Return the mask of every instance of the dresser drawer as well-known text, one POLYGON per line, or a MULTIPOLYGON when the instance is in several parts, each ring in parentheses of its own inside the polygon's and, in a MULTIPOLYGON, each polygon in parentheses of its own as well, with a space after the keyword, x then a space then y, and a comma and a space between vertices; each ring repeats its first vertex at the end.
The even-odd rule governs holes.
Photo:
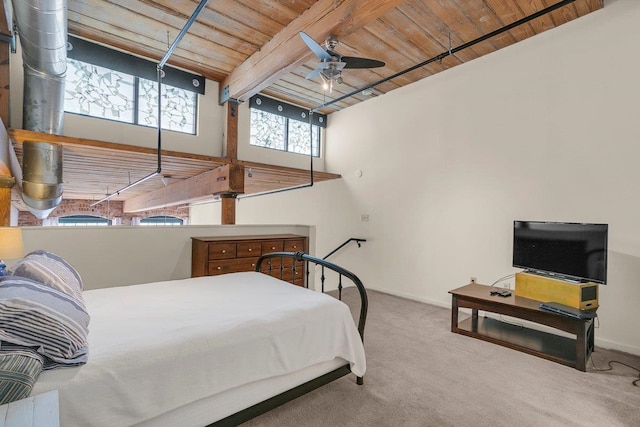
POLYGON ((261 255, 262 251, 262 247, 261 242, 257 241, 250 241, 246 242, 238 242, 235 247, 237 248, 236 253, 238 258, 249 257, 256 257, 261 255))
POLYGON ((254 257, 252 258, 241 258, 225 260, 210 260, 208 264, 208 275, 217 275, 238 272, 255 271, 256 264, 258 257, 254 257))
POLYGON ((305 243, 303 239, 298 239, 300 240, 285 240, 284 243, 284 251, 287 252, 292 252, 305 251, 305 243))
POLYGON ((261 246, 262 254, 265 254, 273 252, 282 252, 284 249, 284 244, 282 240, 278 240, 276 241, 266 241, 262 242, 261 246))
POLYGON ((236 243, 222 242, 218 243, 208 243, 208 260, 223 259, 227 259, 236 258, 236 243))

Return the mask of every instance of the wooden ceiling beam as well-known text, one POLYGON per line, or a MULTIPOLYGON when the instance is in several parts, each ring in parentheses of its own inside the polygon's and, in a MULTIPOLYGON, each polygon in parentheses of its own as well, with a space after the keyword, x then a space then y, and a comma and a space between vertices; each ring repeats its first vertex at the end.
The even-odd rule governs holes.
POLYGON ((220 102, 223 103, 230 99, 246 100, 298 66, 310 56, 310 51, 298 34, 302 30, 319 43, 330 34, 340 37, 350 34, 382 16, 405 1, 403 0, 319 0, 266 43, 261 49, 249 57, 231 72, 221 86, 220 102))
POLYGON ((129 213, 143 211, 199 201, 214 195, 244 193, 244 167, 233 162, 184 180, 179 181, 156 190, 136 196, 123 202, 123 212, 129 213))
MULTIPOLYGON (((11 128, 6 130, 10 138, 21 143, 25 141, 41 141, 55 143, 65 146, 79 146, 110 150, 117 150, 131 153, 152 154, 156 154, 158 149, 154 148, 115 143, 97 140, 44 133, 28 130, 11 128)), ((163 149, 161 152, 163 156, 168 156, 178 158, 193 159, 221 163, 225 163, 224 159, 218 157, 189 153, 172 151, 163 149)))

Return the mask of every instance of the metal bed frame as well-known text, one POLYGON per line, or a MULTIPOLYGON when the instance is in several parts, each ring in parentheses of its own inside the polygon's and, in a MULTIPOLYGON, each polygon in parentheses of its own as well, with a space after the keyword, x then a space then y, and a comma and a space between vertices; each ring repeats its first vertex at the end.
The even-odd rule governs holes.
MULTIPOLYGON (((366 290, 358 277, 349 271, 337 265, 322 259, 300 252, 275 252, 260 256, 256 264, 256 271, 261 271, 282 279, 287 268, 292 270, 294 278, 297 267, 295 262, 305 262, 306 276, 304 286, 308 288, 309 283, 310 263, 321 266, 321 281, 323 293, 326 278, 325 268, 338 274, 338 298, 341 299, 343 286, 342 282, 344 277, 357 287, 361 300, 358 328, 361 338, 364 342, 364 330, 368 307, 368 300, 366 290), (292 259, 291 266, 284 267, 284 259, 292 259), (278 267, 272 267, 274 258, 280 260, 278 267), (263 270, 262 265, 266 259, 267 268, 263 270)), ((346 375, 351 371, 348 363, 334 370, 291 389, 222 419, 211 424, 206 427, 219 427, 236 426, 271 410, 346 375)), ((357 385, 363 385, 363 377, 356 377, 357 385)))

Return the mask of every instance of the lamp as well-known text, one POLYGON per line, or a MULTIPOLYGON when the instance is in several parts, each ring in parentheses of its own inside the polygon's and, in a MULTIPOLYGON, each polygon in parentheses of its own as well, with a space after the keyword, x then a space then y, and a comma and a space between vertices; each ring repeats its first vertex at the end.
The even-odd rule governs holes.
POLYGON ((21 228, 17 227, 0 227, 0 276, 4 276, 6 273, 6 266, 2 260, 5 259, 16 259, 22 257, 24 252, 21 228))

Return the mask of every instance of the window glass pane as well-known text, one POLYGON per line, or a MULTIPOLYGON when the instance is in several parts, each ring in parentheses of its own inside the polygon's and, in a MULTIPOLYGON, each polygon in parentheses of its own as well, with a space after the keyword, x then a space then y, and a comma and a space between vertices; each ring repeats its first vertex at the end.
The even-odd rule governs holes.
POLYGON ((68 65, 65 88, 65 111, 75 113, 124 122, 133 123, 134 113, 134 87, 135 77, 97 66, 68 58, 68 65))
POLYGON ((252 145, 282 150, 286 150, 285 132, 286 118, 270 113, 254 109, 251 109, 251 120, 250 143, 252 145))
MULTIPOLYGON (((162 116, 161 120, 162 128, 185 133, 195 134, 196 130, 197 93, 162 84, 162 116)), ((146 126, 157 127, 157 82, 144 79, 140 79, 138 119, 139 124, 146 126)))
POLYGON ((58 218, 58 226, 105 226, 109 225, 109 220, 101 217, 88 215, 72 215, 58 218))
POLYGON ((178 226, 183 225, 182 219, 176 217, 168 216, 154 216, 146 218, 140 220, 140 225, 149 226, 166 226, 164 225, 178 226))
POLYGON ((310 140, 313 139, 313 155, 318 157, 319 147, 319 127, 308 123, 295 120, 288 120, 288 151, 303 154, 309 155, 310 151, 310 140), (312 137, 310 134, 310 126, 311 127, 312 137))

